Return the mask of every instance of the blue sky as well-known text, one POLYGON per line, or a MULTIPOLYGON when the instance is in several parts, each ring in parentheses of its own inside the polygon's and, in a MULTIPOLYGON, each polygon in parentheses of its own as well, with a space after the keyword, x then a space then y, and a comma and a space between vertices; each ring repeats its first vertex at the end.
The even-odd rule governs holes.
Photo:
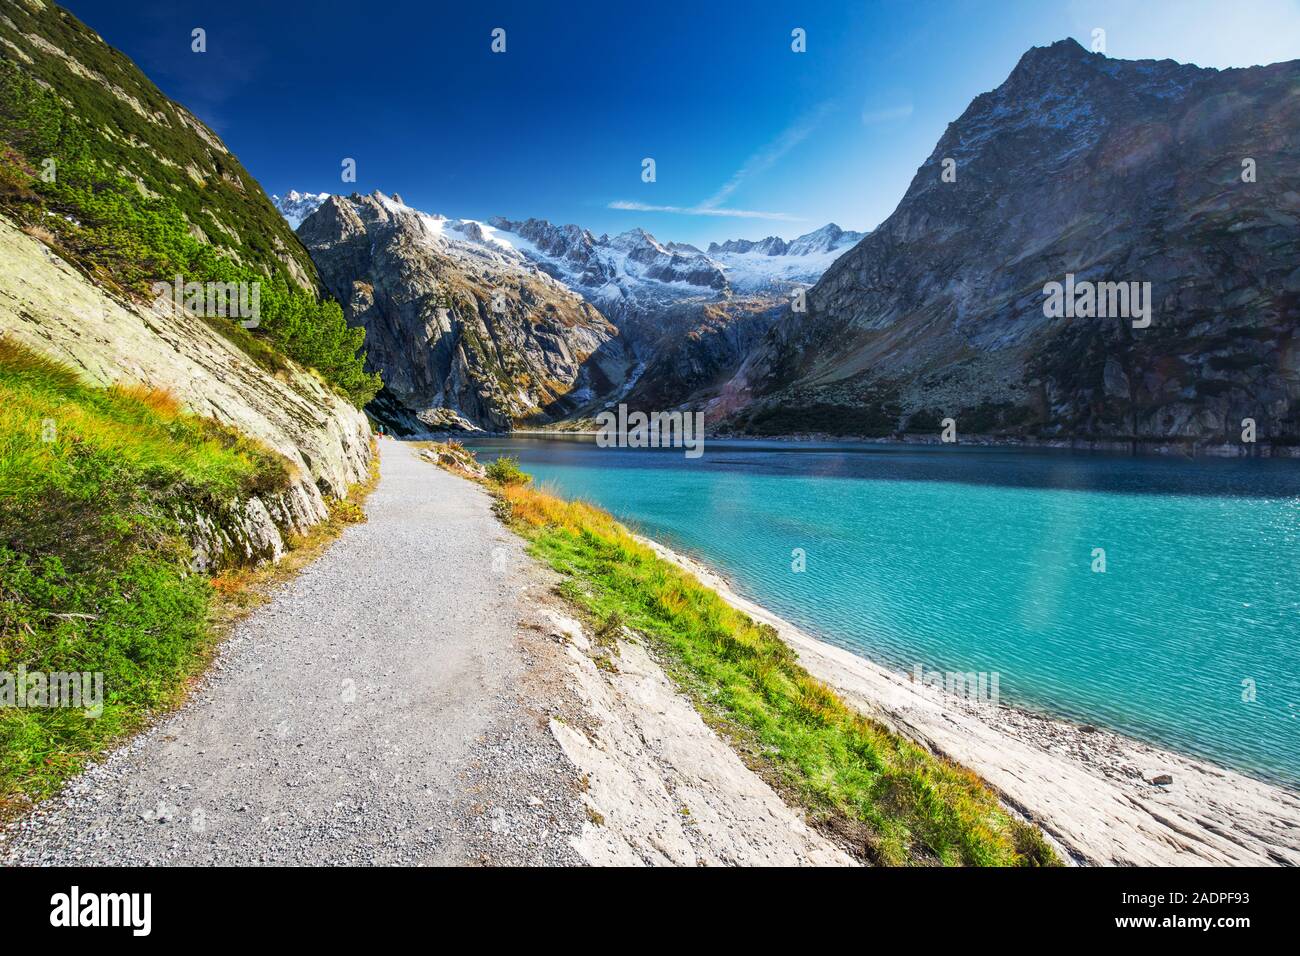
POLYGON ((1026 49, 1072 35, 1088 48, 1095 28, 1104 28, 1108 56, 1169 58, 1220 68, 1300 58, 1300 0, 1048 0, 748 3, 674 2, 466 3, 335 0, 224 0, 219 4, 181 0, 66 0, 67 7, 135 61, 164 90, 213 126, 267 191, 398 192, 409 205, 454 217, 535 216, 612 233, 640 225, 661 238, 691 242, 801 234, 832 220, 849 229, 871 228, 889 215, 944 129, 976 95, 1001 83, 1026 49), (207 30, 207 53, 191 52, 191 29, 207 30), (340 182, 342 159, 356 159, 357 183, 340 182), (492 30, 506 30, 506 53, 491 53, 492 30), (807 52, 792 52, 791 30, 806 30, 807 52), (655 159, 657 182, 642 182, 642 159, 655 159))

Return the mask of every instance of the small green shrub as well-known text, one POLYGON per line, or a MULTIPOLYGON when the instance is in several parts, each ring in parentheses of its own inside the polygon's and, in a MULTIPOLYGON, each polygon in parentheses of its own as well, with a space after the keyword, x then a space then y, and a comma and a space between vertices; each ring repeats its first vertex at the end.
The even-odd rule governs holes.
POLYGON ((520 469, 518 457, 502 456, 486 466, 487 477, 492 482, 503 485, 527 485, 532 481, 532 477, 520 469))

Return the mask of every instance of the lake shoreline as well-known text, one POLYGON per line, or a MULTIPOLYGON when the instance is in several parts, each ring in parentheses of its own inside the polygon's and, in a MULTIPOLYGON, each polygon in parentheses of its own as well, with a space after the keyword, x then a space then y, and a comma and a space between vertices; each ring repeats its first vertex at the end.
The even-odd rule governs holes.
MULTIPOLYGON (((1173 438, 1143 438, 1138 440, 1065 438, 1059 439, 1043 439, 980 435, 959 435, 955 442, 945 443, 938 436, 909 434, 884 436, 838 435, 827 433, 799 433, 775 435, 706 432, 703 439, 705 446, 710 441, 786 442, 803 444, 820 442, 843 444, 1043 449, 1141 457, 1234 459, 1239 458, 1300 459, 1300 446, 1282 445, 1261 441, 1249 447, 1232 443, 1211 443, 1173 438)), ((544 437, 594 437, 598 432, 594 429, 534 428, 508 431, 435 432, 405 437, 409 440, 434 440, 438 441, 491 438, 544 437)))
POLYGON ((949 694, 814 637, 734 591, 729 582, 709 566, 641 535, 637 537, 662 558, 689 572, 733 606, 775 628, 809 672, 838 691, 846 700, 891 728, 983 776, 1013 810, 1040 827, 1073 862, 1083 865, 1300 865, 1300 792, 1106 730, 1020 709, 949 694))

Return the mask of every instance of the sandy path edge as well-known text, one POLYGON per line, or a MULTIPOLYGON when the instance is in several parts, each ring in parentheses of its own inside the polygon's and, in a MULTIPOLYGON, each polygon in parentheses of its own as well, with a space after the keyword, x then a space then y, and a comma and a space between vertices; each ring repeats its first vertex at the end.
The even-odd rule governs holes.
POLYGON ((775 614, 734 592, 728 581, 712 569, 653 540, 637 536, 660 556, 689 572, 734 607, 775 628, 809 672, 838 690, 850 703, 896 730, 982 775, 1012 808, 1037 824, 1078 863, 1092 865, 1300 865, 1300 793, 1117 734, 1003 706, 968 700, 912 681, 906 676, 810 636, 775 614), (1174 783, 1156 786, 1146 780, 1154 772, 1171 774, 1174 783))

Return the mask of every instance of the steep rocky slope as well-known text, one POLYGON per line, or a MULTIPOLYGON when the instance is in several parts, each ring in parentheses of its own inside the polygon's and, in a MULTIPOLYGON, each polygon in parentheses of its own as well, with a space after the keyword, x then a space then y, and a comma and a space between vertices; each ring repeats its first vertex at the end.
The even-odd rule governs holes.
POLYGON ((890 219, 834 264, 808 294, 808 314, 786 313, 713 404, 713 415, 754 432, 937 433, 940 417, 956 417, 959 432, 1111 442, 1171 440, 1240 445, 1241 419, 1256 419, 1261 444, 1294 445, 1300 438, 1300 358, 1293 341, 1300 303, 1300 62, 1219 71, 1165 61, 1120 61, 1089 53, 1069 40, 1028 51, 1002 86, 978 97, 946 131, 890 219), (1079 281, 1151 283, 1150 325, 1118 317, 1047 317, 1044 287, 1071 274, 1079 281))
POLYGON ((217 511, 189 516, 196 566, 204 567, 280 556, 288 535, 302 532, 327 516, 326 498, 345 496, 350 485, 365 478, 370 455, 370 429, 364 415, 306 371, 287 361, 275 372, 262 367, 204 320, 185 312, 165 314, 112 298, 37 240, 22 233, 0 215, 0 334, 77 370, 89 383, 145 386, 170 392, 191 412, 218 420, 266 443, 290 462, 293 472, 289 490, 272 498, 227 502, 217 511))
POLYGON ((544 424, 573 413, 612 392, 624 382, 634 363, 615 327, 594 306, 524 260, 509 244, 495 241, 492 228, 476 222, 426 215, 376 191, 368 196, 330 197, 300 226, 299 235, 314 258, 326 287, 344 306, 349 323, 366 328, 369 364, 382 372, 386 386, 371 409, 396 429, 415 433, 440 428, 508 429, 518 424, 544 424))
MULTIPOLYGON (((302 532, 328 515, 327 500, 341 497, 367 473, 371 440, 367 419, 318 373, 277 348, 293 336, 265 337, 274 320, 310 323, 321 317, 316 272, 308 254, 264 192, 215 134, 188 110, 164 96, 134 64, 65 10, 43 0, 17 0, 0 6, 0 320, 0 333, 19 346, 72 368, 89 384, 135 386, 176 399, 185 411, 217 421, 267 445, 290 463, 289 488, 258 499, 206 502, 207 511, 185 515, 196 566, 209 567, 279 556, 289 535, 302 532), (163 305, 151 283, 173 281, 172 270, 185 271, 184 281, 247 278, 260 286, 260 313, 249 326, 200 306, 163 305)), ((356 363, 355 350, 344 342, 338 354, 356 363)), ((176 507, 193 505, 178 493, 176 507)), ((339 318, 331 331, 345 333, 339 318)))
POLYGON ((163 195, 181 207, 191 234, 241 262, 260 268, 268 275, 278 271, 299 288, 314 288, 317 276, 308 255, 254 179, 211 129, 184 107, 165 96, 125 55, 106 44, 96 33, 65 10, 46 0, 13 0, 0 5, 0 57, 11 60, 19 69, 55 91, 92 133, 91 153, 105 167, 128 175, 146 195, 163 195))
POLYGON ((620 397, 631 408, 647 411, 670 409, 685 405, 697 409, 727 383, 745 356, 755 349, 781 313, 785 300, 770 296, 752 295, 684 302, 643 313, 641 323, 632 326, 639 334, 645 359, 641 372, 620 397))

